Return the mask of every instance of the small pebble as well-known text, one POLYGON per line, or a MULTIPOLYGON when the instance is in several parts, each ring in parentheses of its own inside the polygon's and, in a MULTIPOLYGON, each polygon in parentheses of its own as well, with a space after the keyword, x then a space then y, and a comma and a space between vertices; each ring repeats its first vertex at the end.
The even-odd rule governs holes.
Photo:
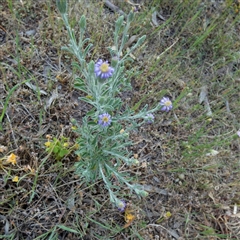
POLYGON ((28 36, 30 36, 35 35, 36 31, 34 28, 33 30, 29 30, 24 33, 28 36))
POLYGON ((180 174, 178 175, 179 179, 184 180, 185 179, 185 175, 184 174, 180 174))

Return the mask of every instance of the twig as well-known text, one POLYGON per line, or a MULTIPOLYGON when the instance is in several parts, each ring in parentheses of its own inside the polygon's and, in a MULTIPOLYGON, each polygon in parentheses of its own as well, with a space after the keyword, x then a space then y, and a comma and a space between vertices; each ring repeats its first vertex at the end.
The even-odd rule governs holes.
POLYGON ((171 231, 167 229, 161 225, 157 224, 148 224, 148 226, 160 227, 167 231, 170 235, 177 239, 179 239, 180 238, 178 234, 172 230, 173 231, 171 231))
POLYGON ((104 4, 113 11, 116 12, 120 13, 120 14, 125 16, 123 17, 127 17, 126 13, 122 11, 119 7, 115 6, 114 4, 107 0, 104 0, 104 4))
POLYGON ((6 33, 7 33, 6 29, 0 25, 0 29, 1 29, 6 33))
POLYGON ((171 49, 178 41, 180 39, 176 39, 176 41, 170 46, 163 51, 157 58, 159 59, 160 57, 161 56, 171 49))

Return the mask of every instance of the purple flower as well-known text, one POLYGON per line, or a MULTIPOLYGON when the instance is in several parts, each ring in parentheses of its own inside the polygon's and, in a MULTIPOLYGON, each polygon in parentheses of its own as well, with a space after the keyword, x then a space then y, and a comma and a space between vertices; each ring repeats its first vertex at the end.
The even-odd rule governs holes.
POLYGON ((139 12, 141 8, 140 6, 134 6, 133 8, 132 6, 132 11, 135 12, 139 12))
POLYGON ((117 203, 118 210, 121 212, 124 212, 126 207, 126 202, 123 200, 119 200, 117 203))
POLYGON ((154 118, 155 118, 153 114, 149 113, 146 115, 146 119, 148 123, 153 123, 154 122, 154 118))
POLYGON ((110 66, 109 67, 108 61, 105 61, 105 62, 101 59, 99 59, 95 65, 95 69, 94 69, 96 76, 101 78, 103 79, 110 78, 113 74, 114 70, 115 69, 110 66))
POLYGON ((104 113, 100 115, 99 116, 98 124, 102 126, 102 127, 106 127, 110 125, 111 123, 111 117, 108 113, 104 113))
POLYGON ((163 97, 163 98, 160 102, 160 106, 162 106, 161 110, 164 111, 168 112, 169 111, 171 110, 173 106, 172 107, 172 103, 171 100, 167 97, 163 97))

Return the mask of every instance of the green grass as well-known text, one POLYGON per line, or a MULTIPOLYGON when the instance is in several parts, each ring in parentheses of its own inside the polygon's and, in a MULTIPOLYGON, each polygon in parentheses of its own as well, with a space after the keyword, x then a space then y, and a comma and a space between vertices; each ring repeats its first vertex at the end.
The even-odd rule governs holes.
MULTIPOLYGON (((172 236, 165 229, 172 231, 175 223, 179 223, 183 239, 236 239, 236 218, 229 217, 224 223, 219 220, 227 215, 225 208, 232 214, 234 205, 239 203, 239 160, 240 140, 236 133, 240 129, 239 117, 240 67, 239 41, 239 31, 240 15, 236 13, 238 6, 234 1, 225 1, 215 7, 206 2, 202 5, 200 0, 188 1, 150 1, 136 16, 130 31, 130 35, 147 35, 146 43, 133 54, 137 59, 127 64, 128 71, 134 69, 130 76, 134 87, 130 102, 132 109, 137 111, 146 104, 155 105, 163 96, 168 95, 174 101, 174 111, 166 115, 159 113, 154 124, 145 131, 141 130, 138 138, 133 137, 134 143, 133 152, 138 153, 142 162, 149 153, 152 157, 145 168, 131 169, 124 167, 121 171, 137 172, 139 181, 169 191, 168 200, 157 192, 149 192, 150 196, 143 200, 136 199, 126 189, 119 190, 123 197, 132 202, 133 208, 137 206, 136 218, 129 227, 125 228, 124 214, 119 213, 110 203, 102 183, 98 182, 90 187, 75 176, 72 167, 77 157, 73 154, 57 162, 52 155, 46 153, 44 143, 46 133, 55 137, 64 135, 73 142, 77 138, 71 131, 70 119, 74 114, 81 122, 80 113, 85 111, 84 106, 76 100, 72 84, 74 80, 71 70, 72 57, 59 49, 68 43, 67 33, 54 4, 43 0, 39 6, 31 0, 21 2, 8 0, 0 10, 5 10, 2 27, 8 31, 8 41, 1 45, 0 85, 4 90, 0 99, 0 145, 8 146, 8 151, 16 151, 19 158, 18 164, 8 174, 0 170, 0 176, 3 181, 0 204, 1 214, 11 220, 9 231, 5 234, 6 223, 0 223, 0 239, 26 239, 30 226, 37 226, 34 239, 66 239, 72 237, 79 239, 87 236, 93 239, 144 239, 151 234, 159 234, 162 238, 172 236), (213 115, 208 116, 204 103, 198 103, 202 85, 208 87, 207 97, 213 115), (165 211, 170 211, 173 216, 161 222, 161 233, 155 231, 156 219, 161 219, 165 211), (35 28, 37 23, 38 33, 24 40, 20 33, 35 28), (159 26, 155 26, 151 20, 156 9, 166 20, 159 20, 159 26), (44 107, 56 88, 59 95, 48 108, 44 107), (18 174, 20 179, 18 185, 11 182, 12 175, 18 174), (35 170, 35 175, 24 169, 28 165, 35 170), (214 156, 207 155, 213 150, 219 152, 214 156), (30 82, 37 88, 32 89, 25 83, 30 82), (39 13, 38 20, 35 21, 34 11, 39 13), (77 110, 72 111, 74 103, 78 106, 77 110), (59 82, 58 75, 67 82, 59 82), (52 214, 47 214, 49 208, 54 210, 52 214), (37 215, 34 209, 38 209, 41 214, 37 215), (40 94, 44 90, 48 95, 40 94)), ((87 35, 95 46, 87 61, 110 57, 107 48, 113 45, 112 31, 117 15, 111 14, 97 1, 87 4, 72 1, 70 5, 70 23, 77 33, 80 15, 85 13, 87 20, 87 35)), ((125 2, 117 5, 127 13, 132 7, 125 2)), ((1 157, 9 153, 2 152, 1 157)))

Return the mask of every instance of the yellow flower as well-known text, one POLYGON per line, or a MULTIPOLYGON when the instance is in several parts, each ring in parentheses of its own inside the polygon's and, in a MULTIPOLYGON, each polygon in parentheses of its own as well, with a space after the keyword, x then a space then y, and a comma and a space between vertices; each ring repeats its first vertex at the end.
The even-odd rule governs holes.
POLYGON ((76 149, 80 148, 79 147, 79 144, 75 143, 77 144, 74 144, 73 148, 76 149))
POLYGON ((124 133, 124 131, 126 130, 122 129, 120 130, 120 134, 124 133))
POLYGON ((46 143, 45 141, 45 146, 48 147, 50 147, 51 143, 52 142, 48 141, 46 143))
POLYGON ((125 210, 124 218, 126 223, 123 228, 125 228, 129 227, 136 218, 135 213, 135 211, 128 206, 127 206, 125 210))
POLYGON ((19 181, 19 177, 18 176, 14 176, 12 179, 12 182, 18 182, 19 181))
POLYGON ((165 213, 165 218, 170 218, 172 216, 171 211, 170 213, 169 211, 165 213))
POLYGON ((16 165, 17 162, 16 159, 17 156, 15 154, 11 153, 7 158, 6 162, 8 163, 12 163, 12 165, 16 165))
POLYGON ((77 127, 76 126, 72 126, 71 129, 73 130, 77 130, 77 127))
POLYGON ((67 143, 66 141, 63 145, 64 147, 68 147, 69 145, 68 141, 67 143))
POLYGON ((93 99, 93 96, 89 95, 87 95, 86 98, 91 99, 93 99))
POLYGON ((127 223, 130 222, 132 222, 136 217, 134 214, 134 210, 129 208, 128 206, 125 211, 124 218, 127 223))

